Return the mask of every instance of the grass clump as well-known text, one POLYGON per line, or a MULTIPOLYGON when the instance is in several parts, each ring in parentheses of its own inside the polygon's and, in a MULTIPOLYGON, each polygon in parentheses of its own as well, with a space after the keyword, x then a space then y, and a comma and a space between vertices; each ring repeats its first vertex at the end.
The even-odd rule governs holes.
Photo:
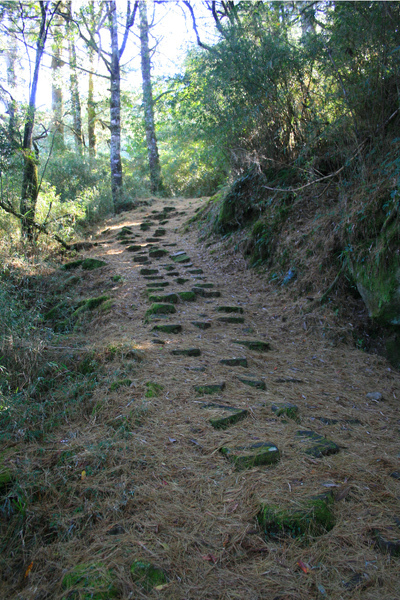
POLYGON ((132 384, 132 380, 128 378, 123 379, 119 380, 118 380, 112 383, 109 390, 114 391, 122 387, 128 387, 132 384))
POLYGON ((131 566, 131 573, 133 581, 140 584, 145 591, 151 591, 155 587, 165 584, 168 580, 164 571, 147 562, 139 561, 135 561, 131 566))
POLYGON ((119 597, 119 591, 114 582, 114 578, 112 570, 107 568, 103 563, 89 563, 76 566, 62 579, 62 588, 68 592, 63 596, 63 600, 107 600, 119 597))
POLYGON ((152 382, 147 382, 145 385, 146 389, 145 398, 150 398, 159 397, 164 388, 164 386, 163 385, 152 382))

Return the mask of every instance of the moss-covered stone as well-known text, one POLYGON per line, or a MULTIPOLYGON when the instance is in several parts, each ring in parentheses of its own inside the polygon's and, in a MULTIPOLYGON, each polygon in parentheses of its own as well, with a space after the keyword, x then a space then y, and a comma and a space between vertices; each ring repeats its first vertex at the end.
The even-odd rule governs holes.
POLYGON ((159 273, 159 270, 157 269, 142 268, 139 272, 140 274, 145 276, 154 275, 159 273))
POLYGON ((191 348, 187 349, 176 349, 171 351, 171 354, 178 356, 183 356, 196 357, 201 355, 201 350, 197 348, 191 348))
POLYGON ((92 311, 98 308, 100 308, 103 303, 110 300, 110 297, 107 295, 102 295, 102 296, 91 298, 84 300, 79 303, 79 307, 73 312, 72 317, 75 318, 79 316, 82 313, 86 311, 92 311))
POLYGON ((160 324, 153 327, 152 331, 156 331, 165 333, 170 334, 177 334, 182 332, 182 325, 178 324, 160 324))
POLYGON ((154 237, 161 237, 166 235, 166 229, 164 228, 159 228, 155 230, 153 234, 154 237))
POLYGON ((78 565, 65 575, 62 581, 62 588, 67 591, 67 595, 63 596, 63 600, 109 600, 113 598, 117 598, 120 594, 115 582, 115 578, 112 570, 107 568, 102 562, 89 563, 78 565))
POLYGON ((238 470, 252 468, 256 466, 276 464, 279 460, 280 456, 278 448, 274 444, 267 442, 259 442, 259 443, 236 447, 221 447, 220 452, 229 460, 233 463, 238 470))
POLYGON ((92 270, 103 267, 107 264, 106 262, 99 259, 89 258, 87 258, 83 260, 81 267, 85 270, 92 270))
POLYGON ((141 226, 139 226, 142 231, 148 231, 151 227, 154 224, 151 222, 144 222, 139 225, 141 226))
POLYGON ((160 248, 154 248, 149 251, 149 257, 152 258, 159 258, 168 255, 168 251, 165 250, 160 248))
POLYGON ((71 261, 62 265, 61 269, 66 270, 71 270, 76 269, 82 266, 83 262, 83 259, 78 259, 80 260, 71 261))
POLYGON ((176 263, 180 264, 192 262, 189 256, 183 251, 170 255, 171 260, 176 263))
POLYGON ((163 265, 164 269, 168 272, 173 271, 176 269, 175 265, 163 265))
POLYGON ((146 311, 145 315, 145 319, 152 315, 167 315, 176 313, 176 309, 173 304, 161 303, 153 303, 150 308, 146 311))
MULTIPOLYGON (((168 286, 169 286, 169 282, 163 281, 158 281, 155 283, 149 283, 145 285, 149 288, 164 288, 168 286)), ((151 289, 147 290, 150 291, 150 290, 151 289)))
POLYGON ((309 536, 315 537, 332 530, 335 524, 335 520, 333 512, 333 499, 332 495, 326 495, 323 497, 312 498, 302 503, 299 508, 291 509, 285 509, 271 505, 263 505, 256 517, 268 540, 283 537, 302 538, 309 536))
POLYGON ((165 303, 174 304, 178 303, 179 299, 178 295, 174 293, 169 293, 171 294, 163 294, 165 295, 157 294, 159 295, 153 294, 149 294, 149 301, 156 303, 165 303))
POLYGON ((191 280, 188 280, 190 279, 180 277, 175 280, 175 281, 177 284, 182 285, 191 280))
MULTIPOLYGON (((206 289, 210 289, 214 287, 214 284, 212 283, 196 283, 196 287, 206 289)), ((197 279, 199 278, 194 278, 197 279)))
POLYGON ((238 376, 239 381, 246 385, 253 387, 257 389, 265 390, 266 389, 266 385, 264 381, 255 378, 238 376))
POLYGON ((128 378, 124 379, 118 380, 111 384, 110 389, 112 391, 114 391, 122 387, 128 387, 132 384, 132 380, 128 378))
POLYGON ((135 245, 131 245, 127 246, 126 251, 133 252, 137 252, 141 250, 142 250, 142 246, 137 244, 133 244, 135 245))
POLYGON ((218 317, 218 321, 224 323, 239 324, 244 323, 244 318, 242 317, 236 317, 230 316, 228 317, 218 317))
POLYGON ((209 291, 203 288, 203 287, 196 286, 192 288, 192 291, 198 295, 205 298, 217 298, 221 296, 221 293, 218 291, 209 291))
POLYGON ((338 445, 319 434, 313 431, 309 430, 302 431, 298 431, 297 436, 302 438, 307 439, 314 443, 309 447, 305 451, 305 453, 315 458, 319 458, 330 455, 338 453, 340 449, 338 445))
POLYGON ((244 311, 242 307, 234 306, 220 306, 216 308, 217 312, 228 313, 237 313, 242 314, 245 312, 244 311))
POLYGON ((202 330, 207 330, 205 329, 211 328, 211 322, 193 321, 192 324, 193 325, 198 328, 202 330))
POLYGON ((211 412, 211 417, 209 420, 210 424, 216 429, 226 429, 232 425, 242 420, 248 416, 248 411, 245 409, 224 405, 212 403, 207 403, 201 407, 211 412))
POLYGON ((278 416, 284 416, 293 420, 298 423, 300 422, 298 411, 298 406, 294 405, 289 402, 278 402, 271 405, 271 410, 278 416))
POLYGON ((160 275, 155 275, 151 276, 144 276, 144 279, 151 281, 159 281, 164 279, 164 276, 160 275))
POLYGON ((194 388, 197 394, 205 395, 209 395, 223 391, 225 388, 225 384, 223 381, 222 383, 216 384, 212 384, 198 385, 194 386, 194 388))
POLYGON ((253 351, 262 352, 266 352, 272 349, 269 343, 263 341, 259 341, 255 340, 256 341, 242 340, 232 340, 232 343, 242 345, 249 349, 253 351))
POLYGON ((160 384, 153 382, 148 382, 145 384, 146 390, 145 397, 148 398, 159 397, 164 388, 164 386, 160 384))
POLYGON ((236 357, 232 358, 222 359, 218 362, 223 365, 230 366, 239 366, 247 368, 248 366, 247 359, 244 357, 236 357))
POLYGON ((153 588, 167 583, 168 579, 165 573, 162 569, 156 567, 150 563, 137 560, 131 566, 131 575, 134 582, 140 584, 143 589, 147 592, 151 591, 153 588))
POLYGON ((197 269, 192 269, 188 271, 190 274, 195 275, 199 275, 204 273, 202 269, 200 268, 195 268, 197 269))
POLYGON ((181 292, 178 292, 178 294, 179 298, 183 301, 195 301, 196 299, 196 295, 194 292, 190 291, 185 291, 181 292))

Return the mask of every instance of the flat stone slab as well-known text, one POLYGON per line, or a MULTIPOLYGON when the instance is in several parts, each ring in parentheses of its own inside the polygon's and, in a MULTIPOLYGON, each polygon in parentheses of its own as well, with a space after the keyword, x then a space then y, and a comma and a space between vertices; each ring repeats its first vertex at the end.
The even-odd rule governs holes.
POLYGON ((164 228, 159 228, 155 230, 153 234, 154 237, 161 237, 166 235, 166 229, 164 228))
POLYGON ((210 289, 214 287, 214 284, 212 283, 196 283, 196 287, 206 289, 210 289))
POLYGON ((144 257, 140 256, 136 256, 135 258, 135 262, 139 264, 143 264, 150 263, 149 258, 145 256, 144 257))
POLYGON ((192 324, 193 325, 198 328, 204 330, 211 328, 211 322, 193 321, 192 324))
POLYGON ((179 298, 183 301, 195 301, 196 299, 196 295, 194 292, 190 291, 181 291, 183 292, 178 292, 178 294, 179 298))
POLYGON ((243 308, 242 307, 234 306, 220 306, 216 308, 217 312, 228 313, 236 313, 243 314, 244 312, 243 308))
POLYGON ((205 395, 211 394, 218 393, 224 390, 225 388, 225 382, 221 382, 221 383, 208 384, 202 385, 198 385, 194 386, 195 391, 199 394, 207 394, 205 395))
POLYGON ((181 332, 182 332, 182 325, 178 324, 160 324, 153 327, 151 331, 157 331, 165 333, 173 334, 177 334, 181 332))
POLYGON ((236 357, 232 358, 222 359, 219 362, 224 365, 231 366, 239 366, 247 368, 248 366, 247 359, 244 357, 236 357))
POLYGON ((270 350, 271 348, 269 343, 267 342, 255 340, 254 341, 246 340, 232 340, 232 343, 242 345, 249 349, 253 351, 261 352, 265 352, 270 350))
POLYGON ((126 247, 126 251, 133 252, 137 252, 143 249, 141 245, 134 244, 126 247))
POLYGON ((232 406, 213 403, 207 403, 202 406, 203 409, 206 409, 211 412, 211 417, 209 420, 210 424, 216 429, 226 429, 232 425, 240 421, 248 416, 248 412, 246 409, 242 409, 232 406))
POLYGON ((179 298, 177 294, 173 293, 168 293, 170 294, 149 294, 148 298, 150 302, 154 302, 158 303, 159 302, 164 303, 175 304, 179 302, 179 298))
POLYGON ((160 248, 152 248, 149 252, 149 257, 152 258, 159 258, 168 255, 168 251, 165 250, 160 248))
POLYGON ((201 350, 197 348, 190 348, 188 349, 179 349, 173 350, 172 349, 171 354, 177 356, 182 356, 197 357, 201 355, 201 350))
POLYGON ((139 226, 142 231, 148 231, 154 223, 150 222, 144 222, 139 225, 139 226))
POLYGON ((200 268, 195 269, 189 270, 189 273, 193 275, 198 275, 203 274, 203 270, 200 268))
POLYGON ((221 293, 218 291, 208 291, 201 287, 197 286, 192 288, 192 291, 198 295, 205 298, 217 298, 221 296, 221 293))
MULTIPOLYGON (((151 276, 144 276, 144 279, 151 281, 159 280, 163 280, 164 278, 164 276, 162 275, 153 275, 151 276)), ((165 283, 169 284, 169 282, 167 282, 165 283)))
POLYGON ((173 271, 177 268, 176 267, 175 265, 162 265, 165 270, 169 272, 169 271, 173 271))
POLYGON ((176 313, 176 309, 174 305, 173 304, 165 303, 153 303, 150 308, 146 311, 145 315, 145 319, 152 315, 163 315, 172 314, 176 313))
MULTIPOLYGON (((170 283, 166 281, 158 281, 155 283, 147 283, 146 285, 148 288, 153 287, 162 288, 166 287, 170 285, 170 283)), ((153 277, 147 277, 144 279, 153 279, 153 277)))
POLYGON ((271 405, 271 410, 278 416, 285 416, 296 421, 299 421, 298 410, 298 406, 297 406, 289 402, 276 402, 271 405))
POLYGON ((220 448, 220 452, 229 460, 234 463, 234 464, 237 469, 248 469, 256 466, 276 464, 280 458, 280 454, 278 448, 273 444, 269 442, 260 442, 255 444, 251 444, 246 446, 230 447, 224 446, 220 448))
POLYGON ((296 435, 306 440, 310 440, 310 442, 314 442, 310 447, 305 450, 305 453, 315 458, 319 458, 330 455, 338 453, 340 451, 340 447, 335 443, 329 440, 323 436, 311 430, 306 430, 302 431, 298 431, 296 435))
POLYGON ((159 273, 159 270, 157 269, 142 268, 139 272, 142 275, 154 275, 159 273))
POLYGON ((184 278, 180 277, 175 280, 175 281, 177 284, 182 285, 191 280, 184 278))
POLYGON ((250 377, 245 377, 237 375, 237 378, 244 384, 253 387, 257 389, 265 390, 266 389, 266 385, 264 381, 256 378, 250 377))
POLYGON ((218 317, 218 321, 225 323, 238 324, 244 323, 244 317, 240 317, 229 316, 225 317, 218 317))

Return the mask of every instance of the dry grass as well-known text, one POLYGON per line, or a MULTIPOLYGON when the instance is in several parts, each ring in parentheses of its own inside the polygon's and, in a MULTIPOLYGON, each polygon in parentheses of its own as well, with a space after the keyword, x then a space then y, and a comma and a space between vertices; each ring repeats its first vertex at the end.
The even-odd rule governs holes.
MULTIPOLYGON (((3 550, 0 597, 20 600, 59 599, 68 597, 60 585, 64 575, 79 564, 98 562, 113 570, 121 599, 162 598, 173 600, 345 599, 396 600, 399 587, 399 559, 381 552, 375 545, 373 530, 378 529, 389 539, 399 539, 400 531, 394 520, 398 511, 399 482, 389 475, 398 468, 400 447, 398 407, 400 377, 383 359, 343 345, 333 345, 325 334, 324 309, 304 316, 302 300, 294 302, 248 268, 242 259, 216 244, 214 253, 196 242, 195 233, 180 234, 180 227, 198 205, 198 201, 170 200, 112 219, 107 225, 116 234, 123 225, 135 227, 154 210, 173 203, 188 214, 170 219, 167 241, 188 252, 194 266, 202 268, 207 282, 213 282, 222 297, 177 304, 177 313, 169 321, 183 324, 183 334, 154 334, 143 318, 147 309, 146 284, 133 255, 116 242, 113 232, 99 239, 108 242, 88 254, 107 260, 107 268, 87 273, 75 292, 85 297, 102 293, 106 287, 115 302, 112 310, 88 320, 83 332, 51 340, 54 355, 70 348, 93 349, 99 361, 99 380, 89 404, 71 413, 67 420, 40 443, 14 442, 8 459, 26 499, 25 512, 4 519, 2 530, 9 543, 3 550), (296 509, 304 499, 331 489, 338 497, 334 505, 336 524, 332 531, 307 542, 294 539, 266 540, 255 519, 262 502, 296 509), (222 444, 238 445, 266 440, 277 445, 282 457, 277 466, 238 471, 218 453, 222 444), (217 401, 250 410, 248 418, 222 432, 212 429, 200 401, 217 401), (129 570, 134 559, 146 560, 165 570, 170 582, 160 590, 147 591, 132 582, 129 570), (300 429, 312 429, 339 444, 340 453, 317 460, 306 455, 296 432, 300 429), (218 322, 217 305, 241 305, 244 310, 245 324, 229 325, 218 322), (298 406, 302 425, 272 414, 271 402, 290 401, 298 406), (263 355, 231 343, 240 338, 270 341, 272 350, 263 355), (227 387, 219 396, 196 396, 193 386, 224 381, 227 387), (249 372, 265 379, 267 391, 244 386, 235 375, 249 372), (110 361, 110 347, 133 347, 142 351, 142 363, 118 351, 110 361), (249 369, 222 366, 219 359, 247 356, 249 369), (171 355, 171 349, 200 347, 199 359, 171 355), (132 386, 110 391, 111 382, 128 376, 132 386), (190 324, 195 320, 212 320, 212 327, 203 332, 190 324), (371 403, 365 394, 379 391, 384 400, 371 403), (148 381, 164 387, 150 395, 148 381), (299 560, 310 567, 306 575, 297 564, 299 560), (109 284, 114 275, 122 275, 122 281, 109 284), (326 425, 319 417, 338 420, 326 425), (345 419, 358 419, 360 424, 346 423, 345 419), (29 575, 24 577, 29 564, 33 563, 29 575), (156 337, 166 344, 152 344, 156 337)), ((189 284, 167 287, 167 292, 190 289, 189 284)), ((151 266, 169 262, 163 257, 151 266)))

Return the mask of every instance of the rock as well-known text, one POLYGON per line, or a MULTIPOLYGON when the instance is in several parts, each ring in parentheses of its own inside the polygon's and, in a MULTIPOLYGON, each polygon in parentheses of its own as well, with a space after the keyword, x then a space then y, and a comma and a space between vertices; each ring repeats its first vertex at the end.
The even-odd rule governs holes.
POLYGON ((216 308, 217 312, 230 313, 238 313, 243 314, 244 311, 242 307, 232 306, 220 306, 216 308))
POLYGON ((161 237, 165 235, 166 235, 166 229, 164 228, 159 228, 155 230, 153 234, 154 237, 161 237))
POLYGON ((212 384, 198 385, 194 386, 195 391, 199 394, 206 394, 204 395, 217 393, 223 391, 225 388, 225 382, 223 382, 219 384, 212 384))
POLYGON ((229 317, 218 317, 218 321, 222 322, 223 323, 228 323, 237 324, 244 323, 244 318, 242 317, 235 317, 231 316, 229 317))
POLYGON ((136 256, 135 258, 135 262, 138 264, 144 264, 148 263, 150 264, 149 258, 144 256, 136 256))
POLYGON ((148 231, 151 227, 154 224, 150 222, 144 222, 140 224, 140 229, 143 231, 148 231))
POLYGON ((179 299, 178 295, 174 293, 170 293, 170 294, 159 295, 151 294, 149 296, 149 301, 159 303, 157 302, 174 304, 178 303, 179 299))
POLYGON ((378 402, 383 400, 383 397, 381 393, 377 392, 371 392, 366 394, 366 398, 370 401, 378 402))
POLYGON ((303 538, 319 536, 333 529, 335 522, 333 511, 333 496, 329 494, 313 498, 301 502, 298 508, 292 509, 285 509, 272 505, 267 504, 262 506, 257 516, 258 523, 263 530, 267 539, 278 539, 283 537, 298 538, 303 538))
POLYGON ((152 315, 163 315, 172 314, 176 313, 176 309, 174 305, 173 304, 161 303, 155 303, 151 305, 151 307, 146 311, 145 315, 145 319, 152 315))
POLYGON ((135 244, 137 245, 133 245, 127 246, 126 251, 133 252, 139 252, 137 251, 142 250, 142 247, 143 246, 135 244))
POLYGON ((252 468, 256 466, 276 464, 279 460, 280 456, 278 448, 274 444, 267 442, 259 442, 261 443, 251 444, 246 446, 234 447, 228 447, 224 446, 220 448, 220 452, 229 460, 234 463, 235 467, 238 469, 243 469, 252 468))
POLYGON ((182 292, 178 292, 178 295, 182 301, 195 301, 196 299, 196 295, 194 292, 190 291, 184 291, 182 292))
POLYGON ((177 334, 181 332, 182 330, 182 325, 178 324, 161 324, 153 327, 152 331, 157 331, 169 334, 177 334))
POLYGON ((187 263, 191 262, 190 256, 189 258, 186 254, 187 253, 176 253, 178 254, 170 255, 170 258, 176 263, 180 264, 187 263))
POLYGON ((69 270, 74 269, 80 267, 85 270, 93 270, 105 266, 107 263, 101 260, 92 258, 85 258, 87 259, 82 259, 74 261, 64 264, 61 268, 65 270, 69 270))
MULTIPOLYGON (((159 280, 163 280, 164 278, 164 276, 160 275, 154 275, 152 276, 144 276, 144 279, 152 281, 159 280)), ((164 282, 167 284, 169 284, 169 282, 164 282)))
MULTIPOLYGON (((169 286, 169 282, 165 281, 158 281, 155 283, 148 283, 145 285, 149 288, 151 287, 154 288, 159 288, 157 289, 163 288, 169 286)), ((148 279, 154 279, 152 278, 145 278, 148 279)), ((150 291, 150 289, 146 290, 149 291, 150 291)))
POLYGON ((166 250, 159 248, 152 248, 149 252, 149 257, 152 258, 159 258, 168 255, 168 253, 166 250))
POLYGON ((211 327, 211 322, 207 322, 195 321, 190 323, 200 329, 205 330, 211 327))
POLYGON ((201 355, 201 353, 200 349, 195 348, 191 348, 189 349, 180 349, 172 350, 171 353, 172 355, 181 356, 196 357, 201 355))
POLYGON ((391 477, 395 479, 400 480, 400 473, 399 471, 395 471, 391 473, 390 476, 391 477))
POLYGON ((200 268, 196 268, 198 269, 194 269, 187 271, 191 274, 194 275, 198 275, 203 274, 203 270, 200 268))
POLYGON ((256 379, 257 378, 248 377, 244 377, 237 375, 237 378, 244 384, 255 388, 264 390, 266 389, 266 385, 264 381, 256 379))
POLYGON ((400 555, 400 539, 394 540, 389 540, 384 537, 379 530, 374 530, 374 534, 375 542, 376 546, 384 553, 388 554, 392 556, 399 557, 400 555))
POLYGON ((207 403, 202 406, 202 408, 211 411, 212 415, 209 420, 211 425, 216 429, 227 429, 227 428, 248 416, 248 411, 245 409, 224 405, 212 403, 207 403))
POLYGON ((139 272, 142 275, 154 275, 160 272, 158 271, 160 270, 156 269, 142 268, 139 272))
POLYGON ((271 410, 278 416, 285 416, 299 423, 300 421, 298 414, 298 410, 299 410, 297 406, 288 402, 278 402, 271 405, 271 410))
POLYGON ((175 265, 162 265, 167 272, 172 271, 174 271, 176 269, 175 265))
POLYGON ((152 338, 151 343, 159 345, 164 345, 165 343, 165 341, 158 339, 153 339, 152 338))
POLYGON ((116 524, 109 529, 106 532, 107 535, 122 535, 127 533, 125 529, 120 525, 118 524, 116 524))
POLYGON ((237 358, 221 359, 219 362, 224 365, 231 366, 239 366, 247 368, 248 366, 247 359, 244 357, 239 357, 241 358, 237 358))
POLYGON ((203 288, 198 286, 192 288, 192 291, 198 295, 205 298, 217 298, 221 296, 221 293, 218 291, 207 291, 203 288))
POLYGON ((212 283, 207 283, 199 284, 201 283, 196 283, 196 287, 206 289, 210 289, 214 287, 214 284, 212 283))
POLYGON ((175 281, 177 284, 182 285, 191 280, 183 278, 179 277, 181 278, 177 278, 175 281))
POLYGON ((340 449, 338 445, 319 434, 310 430, 303 431, 298 431, 296 435, 303 438, 308 439, 316 443, 305 450, 305 453, 315 458, 319 458, 330 455, 338 453, 340 449))
POLYGON ((261 352, 265 352, 270 350, 271 348, 270 344, 266 342, 262 341, 258 341, 236 340, 232 340, 233 343, 237 344, 242 345, 253 351, 261 352))

